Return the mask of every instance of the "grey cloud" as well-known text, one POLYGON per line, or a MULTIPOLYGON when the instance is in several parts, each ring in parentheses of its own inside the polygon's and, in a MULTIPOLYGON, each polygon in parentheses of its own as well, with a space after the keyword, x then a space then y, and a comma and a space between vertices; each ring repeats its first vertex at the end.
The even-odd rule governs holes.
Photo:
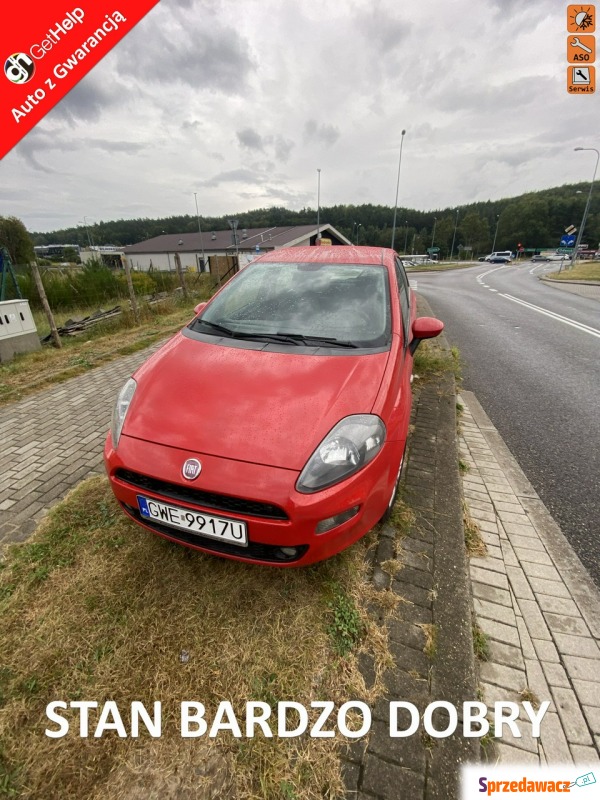
POLYGON ((276 136, 263 136, 251 127, 248 127, 240 131, 236 131, 236 135, 241 146, 245 147, 249 150, 264 153, 267 147, 272 147, 277 160, 285 162, 289 159, 292 150, 295 144, 291 139, 285 139, 280 133, 276 136))
POLYGON ((99 120, 102 113, 107 107, 121 100, 119 93, 107 91, 94 76, 88 75, 72 89, 48 115, 48 120, 53 121, 61 119, 73 126, 79 121, 90 122, 95 122, 99 120))
POLYGON ((335 143, 340 136, 340 132, 338 128, 331 124, 325 123, 318 125, 314 119, 310 119, 305 123, 304 130, 304 142, 319 141, 327 145, 331 145, 335 143))
POLYGON ((274 148, 277 159, 284 162, 288 161, 295 143, 291 140, 285 139, 279 134, 275 139, 274 148))
POLYGON ((482 86, 474 87, 466 82, 446 81, 431 92, 431 97, 435 102, 438 109, 448 111, 458 111, 471 110, 476 112, 481 119, 487 114, 491 115, 490 120, 497 121, 498 108, 510 107, 512 113, 524 106, 532 106, 532 96, 531 85, 535 86, 535 94, 540 96, 551 95, 554 79, 544 76, 527 76, 527 80, 519 80, 499 86, 482 86))
POLYGON ((201 183, 202 186, 207 187, 217 187, 220 183, 235 182, 247 182, 253 184, 258 182, 261 176, 256 172, 250 169, 242 168, 238 169, 222 172, 215 175, 211 178, 201 183))
POLYGON ((224 157, 221 153, 214 151, 207 154, 211 159, 222 162, 226 159, 224 157))
POLYGON ((37 171, 49 174, 57 172, 38 160, 38 151, 49 150, 54 147, 55 139, 39 128, 31 131, 15 147, 15 151, 19 157, 23 158, 27 164, 37 171))
POLYGON ((119 152, 131 154, 137 153, 146 148, 145 145, 132 142, 122 141, 115 141, 90 138, 85 140, 85 146, 105 150, 108 152, 119 152))
POLYGON ((171 1, 159 7, 145 18, 127 38, 127 47, 118 49, 118 70, 143 82, 158 84, 187 84, 195 89, 205 88, 231 95, 241 95, 246 85, 247 77, 255 68, 248 43, 232 26, 225 25, 215 14, 215 9, 207 4, 201 7, 183 2, 175 3, 171 1), (194 13, 183 13, 191 9, 194 13))
POLYGON ((377 2, 356 16, 356 27, 369 47, 376 50, 378 54, 384 54, 394 49, 409 36, 412 27, 411 23, 396 18, 382 7, 381 3, 377 2))
POLYGON ((251 127, 248 127, 244 129, 236 132, 237 137, 240 144, 241 145, 251 150, 264 151, 264 144, 263 139, 259 133, 251 127))

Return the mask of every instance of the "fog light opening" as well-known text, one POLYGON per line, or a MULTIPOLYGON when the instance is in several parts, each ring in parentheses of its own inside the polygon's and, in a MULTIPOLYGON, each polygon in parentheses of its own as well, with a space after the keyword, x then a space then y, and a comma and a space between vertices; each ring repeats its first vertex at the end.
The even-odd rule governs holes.
POLYGON ((299 551, 299 547, 291 547, 283 546, 285 547, 280 547, 275 551, 275 555, 278 560, 285 561, 289 561, 297 558, 299 551))
POLYGON ((346 522, 358 514, 360 506, 355 506, 339 514, 320 521, 317 525, 315 530, 316 534, 321 534, 327 532, 340 525, 346 522))

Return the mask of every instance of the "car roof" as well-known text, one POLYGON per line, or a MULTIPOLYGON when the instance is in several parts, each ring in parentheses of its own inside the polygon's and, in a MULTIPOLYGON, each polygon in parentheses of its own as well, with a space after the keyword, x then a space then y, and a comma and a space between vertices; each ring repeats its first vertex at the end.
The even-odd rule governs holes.
POLYGON ((309 247, 296 247, 276 249, 259 257, 256 261, 292 263, 303 262, 338 264, 385 265, 393 265, 396 252, 390 248, 355 246, 311 246, 309 247))

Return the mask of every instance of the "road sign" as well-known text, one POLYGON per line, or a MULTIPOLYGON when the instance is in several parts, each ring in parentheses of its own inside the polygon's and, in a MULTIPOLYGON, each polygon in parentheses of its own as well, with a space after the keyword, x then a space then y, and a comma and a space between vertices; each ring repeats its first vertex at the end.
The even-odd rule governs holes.
POLYGON ((441 252, 440 251, 440 247, 435 246, 435 247, 428 248, 427 251, 429 254, 433 254, 441 252))
POLYGON ((563 235, 560 241, 560 247, 573 247, 575 243, 575 235, 563 235))

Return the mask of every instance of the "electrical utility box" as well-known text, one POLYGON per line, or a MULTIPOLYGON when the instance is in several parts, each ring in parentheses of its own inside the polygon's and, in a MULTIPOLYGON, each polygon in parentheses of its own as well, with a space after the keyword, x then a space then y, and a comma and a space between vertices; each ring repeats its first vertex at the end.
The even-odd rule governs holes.
POLYGON ((0 362, 11 361, 15 354, 26 353, 41 349, 41 345, 36 326, 27 300, 19 299, 0 302, 0 362))

